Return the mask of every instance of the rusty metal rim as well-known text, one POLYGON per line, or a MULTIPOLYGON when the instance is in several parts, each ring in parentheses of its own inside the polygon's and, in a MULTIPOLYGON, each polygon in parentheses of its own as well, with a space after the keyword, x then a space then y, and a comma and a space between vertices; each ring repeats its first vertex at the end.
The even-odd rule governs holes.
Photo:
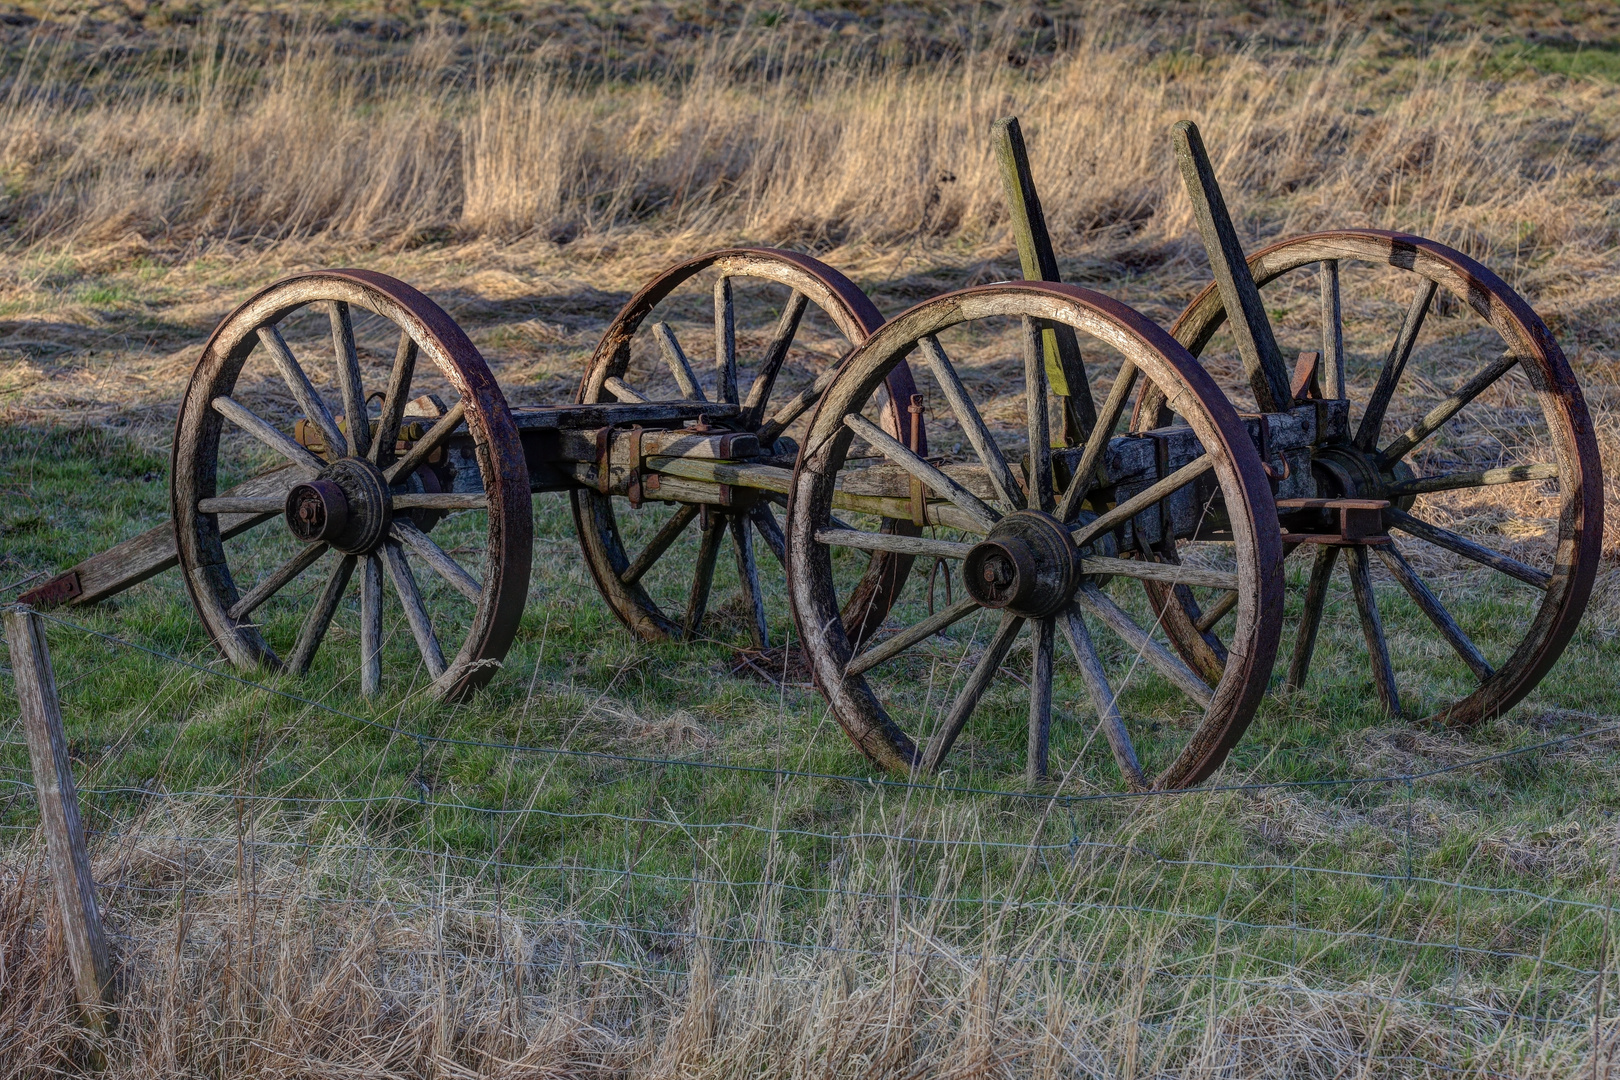
MULTIPOLYGON (((1507 661, 1473 693, 1439 710, 1429 720, 1463 728, 1503 714, 1529 694, 1555 664, 1578 627, 1593 586, 1602 551, 1603 493, 1600 456, 1591 419, 1569 363, 1545 323, 1516 291, 1476 260, 1443 244, 1410 234, 1384 230, 1347 228, 1289 238, 1256 252, 1248 261, 1257 285, 1263 287, 1286 273, 1329 258, 1388 265, 1416 273, 1448 289, 1484 319, 1511 346, 1518 345, 1521 367, 1538 393, 1558 457, 1563 500, 1552 582, 1526 634, 1507 661)), ((1227 318, 1213 282, 1182 311, 1170 332, 1197 356, 1227 318)))
MULTIPOLYGON (((649 314, 676 289, 707 269, 718 268, 730 276, 768 280, 799 289, 830 317, 855 347, 883 324, 883 317, 869 297, 843 274, 810 256, 786 250, 767 248, 726 248, 699 255, 671 266, 642 287, 619 312, 599 342, 576 390, 576 403, 599 401, 607 377, 624 375, 628 362, 630 342, 649 314)), ((608 606, 626 627, 647 641, 680 637, 680 626, 666 615, 638 583, 627 588, 616 577, 630 564, 620 537, 611 497, 581 489, 570 493, 574 519, 591 575, 608 606)), ((857 608, 868 633, 884 618, 912 563, 909 557, 881 553, 873 557, 865 577, 867 603, 852 603, 851 620, 857 608)), ((916 389, 908 366, 900 365, 890 383, 891 400, 908 401, 916 389)), ((906 439, 910 433, 899 427, 906 414, 897 410, 891 433, 906 439)), ((918 419, 918 444, 925 446, 925 430, 918 419)))
POLYGON ((402 281, 368 270, 338 269, 297 274, 268 285, 225 318, 208 339, 182 398, 171 456, 171 510, 179 556, 188 591, 215 644, 239 668, 281 663, 252 625, 239 625, 225 613, 235 589, 219 537, 208 516, 195 513, 196 500, 215 494, 215 463, 222 421, 210 404, 215 395, 229 394, 257 340, 251 332, 311 303, 337 299, 381 316, 405 331, 467 402, 467 420, 487 497, 488 558, 481 598, 459 652, 429 689, 435 697, 460 701, 492 678, 516 633, 527 595, 532 549, 532 510, 527 468, 517 430, 503 393, 479 352, 456 323, 435 302, 402 281))
POLYGON ((1009 282, 960 290, 927 300, 891 320, 847 360, 819 405, 795 467, 788 524, 790 560, 789 586, 797 628, 811 658, 813 677, 850 739, 875 763, 898 772, 912 773, 921 763, 915 743, 885 709, 864 676, 843 675, 854 646, 830 613, 837 611, 828 549, 813 540, 815 528, 828 517, 837 474, 852 439, 841 418, 870 399, 890 367, 900 362, 920 337, 975 318, 1024 314, 1068 324, 1102 338, 1133 359, 1149 381, 1173 383, 1199 404, 1192 425, 1205 445, 1216 448, 1217 470, 1237 539, 1242 588, 1235 623, 1248 647, 1234 653, 1242 663, 1229 664, 1202 722, 1177 757, 1152 783, 1158 789, 1195 785, 1217 769, 1242 736, 1267 688, 1282 610, 1281 544, 1276 532, 1258 526, 1276 515, 1260 460, 1232 406, 1193 357, 1153 321, 1114 299, 1076 286, 1037 282, 1009 282))

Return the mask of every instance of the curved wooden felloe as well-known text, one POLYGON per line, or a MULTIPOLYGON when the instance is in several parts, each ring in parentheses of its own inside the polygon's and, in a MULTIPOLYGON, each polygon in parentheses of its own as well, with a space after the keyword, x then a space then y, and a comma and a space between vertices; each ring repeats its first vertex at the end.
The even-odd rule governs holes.
MULTIPOLYGON (((1601 554, 1603 495, 1600 461, 1593 426, 1570 366, 1544 322, 1512 288, 1475 260, 1444 245, 1410 234, 1351 228, 1286 239, 1252 255, 1247 262, 1260 288, 1295 270, 1315 264, 1333 265, 1330 289, 1335 300, 1323 309, 1337 310, 1337 263, 1352 262, 1386 265, 1408 271, 1427 283, 1414 300, 1413 338, 1435 287, 1446 290, 1494 329, 1506 345, 1508 361, 1485 364, 1479 377, 1458 393, 1482 390, 1517 362, 1538 396, 1555 458, 1560 501, 1557 538, 1549 573, 1529 572, 1511 560, 1492 560, 1493 553, 1415 520, 1400 506, 1411 499, 1390 472, 1412 448, 1403 437, 1378 446, 1383 407, 1399 389, 1400 364, 1373 396, 1382 402, 1375 424, 1363 428, 1367 454, 1378 459, 1381 489, 1359 491, 1360 495, 1395 500, 1391 524, 1408 538, 1439 544, 1521 581, 1544 583, 1545 596, 1516 649, 1492 671, 1457 628, 1398 553, 1384 557, 1394 575, 1481 680, 1474 692, 1437 710, 1430 720, 1463 727, 1503 713, 1529 693, 1550 670, 1574 633, 1587 602, 1601 554)), ((1174 337, 1198 356, 1227 319, 1218 291, 1212 282, 1186 307, 1171 330, 1174 337)), ((1184 654, 1204 644, 1182 613, 1170 604, 1166 624, 1184 654)), ((1532 466, 1517 473, 1504 469, 1493 476, 1467 477, 1468 484, 1547 479, 1545 467, 1532 466)), ((1297 684, 1303 677, 1316 627, 1313 620, 1290 677, 1297 684)), ((1323 596, 1332 560, 1319 557, 1318 585, 1323 596)), ((1328 352, 1342 328, 1324 314, 1328 352)), ((1139 422, 1159 406, 1144 394, 1137 409, 1139 422)), ((1386 687, 1379 686, 1399 707, 1393 683, 1386 687)), ((1364 571, 1351 567, 1357 583, 1364 571)))
POLYGON ((379 691, 383 579, 391 580, 432 679, 430 693, 459 700, 491 679, 512 641, 527 596, 532 543, 531 497, 525 457, 505 397, 476 348, 445 312, 424 295, 400 281, 366 270, 329 270, 296 275, 265 288, 223 320, 205 346, 180 406, 172 457, 171 502, 179 559, 191 597, 217 647, 239 668, 284 664, 254 624, 252 609, 314 567, 330 571, 293 648, 291 667, 306 670, 352 577, 359 578, 362 603, 361 688, 366 694, 379 691), (269 529, 290 528, 290 520, 272 508, 297 482, 343 467, 346 482, 379 484, 381 502, 364 504, 372 532, 334 542, 348 545, 333 552, 325 542, 311 543, 243 595, 234 579, 218 521, 225 512, 252 510, 269 529), (331 411, 275 329, 284 318, 307 305, 326 305, 331 322, 333 359, 347 426, 340 430, 331 411), (290 460, 254 503, 216 499, 220 443, 227 421, 290 460), (313 455, 288 432, 235 401, 232 395, 249 357, 284 378, 305 419, 333 449, 313 455), (360 431, 351 418, 366 413, 367 394, 355 356, 351 312, 370 311, 399 327, 400 337, 389 383, 373 388, 385 397, 382 413, 360 431), (482 580, 476 580, 425 535, 446 509, 464 509, 475 503, 487 513, 487 560, 482 580), (443 577, 474 608, 455 656, 445 660, 409 559, 443 577), (422 479, 428 458, 460 431, 469 434, 483 497, 433 493, 434 481, 422 479), (428 430, 397 457, 394 444, 423 359, 459 397, 447 405, 448 418, 417 421, 428 430), (408 494, 413 510, 392 504, 408 494))
MULTIPOLYGON (((796 465, 789 517, 790 597, 815 679, 849 737, 873 762, 902 773, 937 769, 998 671, 1024 620, 1033 628, 1028 775, 1044 777, 1056 637, 1066 637, 1127 787, 1179 788, 1197 783, 1215 771, 1242 735, 1267 686, 1282 605, 1281 552, 1272 500, 1258 454, 1232 407, 1191 355, 1151 321, 1121 303, 1086 289, 1057 284, 1012 282, 963 290, 927 300, 886 324, 846 361, 819 407, 796 465), (983 566, 983 582, 1010 580, 982 559, 989 543, 1014 528, 1045 545, 1055 524, 1070 531, 1082 569, 1001 608, 1003 621, 938 731, 919 746, 917 722, 892 714, 878 685, 879 666, 980 606, 996 606, 975 592, 967 600, 865 648, 844 629, 830 552, 832 546, 872 547, 885 542, 872 534, 831 528, 834 502, 856 434, 897 465, 917 475, 948 501, 936 516, 969 535, 966 542, 924 538, 909 541, 918 553, 965 560, 964 567, 983 566), (1068 325, 1118 352, 1125 363, 1074 475, 1088 479, 1138 375, 1166 392, 1203 448, 1192 461, 1115 506, 1087 481, 1073 483, 1060 496, 1050 484, 1047 392, 1040 341, 1043 326, 1068 325), (1237 592, 1234 647, 1213 692, 1102 592, 1099 570, 1108 574, 1224 584, 1237 592), (985 424, 934 335, 961 323, 1008 316, 1023 319, 1028 446, 1036 449, 1031 481, 1019 481, 995 434, 985 424), (987 502, 896 446, 860 416, 895 366, 915 349, 927 358, 981 463, 987 502), (1211 473, 1230 526, 1236 573, 1201 571, 1105 554, 1114 527, 1154 507, 1211 473), (1202 710, 1195 729, 1158 776, 1144 776, 1082 614, 1088 615, 1202 710), (988 540, 973 540, 993 521, 988 540)), ((1036 571, 1050 576, 1066 557, 1055 554, 1036 571)), ((966 568, 963 581, 970 590, 980 587, 966 568)))
MULTIPOLYGON (((625 305, 603 336, 585 372, 575 400, 586 404, 612 399, 617 387, 637 392, 623 383, 631 357, 631 343, 638 333, 652 329, 686 401, 706 392, 673 332, 647 321, 674 292, 704 272, 716 273, 716 317, 735 334, 728 281, 750 279, 774 282, 792 291, 774 342, 782 351, 762 359, 762 370, 775 361, 760 401, 752 401, 752 387, 738 386, 735 359, 729 377, 720 373, 707 398, 749 406, 739 427, 758 434, 762 444, 773 443, 786 425, 771 422, 780 405, 793 406, 801 415, 814 407, 815 397, 795 402, 774 391, 782 364, 792 363, 787 353, 805 306, 812 305, 828 316, 851 347, 860 344, 884 321, 868 297, 842 274, 811 257, 790 251, 745 248, 714 251, 676 264, 647 284, 625 305)), ((626 571, 643 569, 626 549, 618 515, 628 506, 621 498, 581 489, 571 494, 575 523, 592 577, 612 610, 627 627, 647 641, 699 637, 715 560, 728 528, 737 553, 740 576, 756 614, 753 637, 756 647, 768 646, 757 562, 747 522, 774 551, 783 538, 768 502, 757 498, 752 507, 708 512, 685 617, 671 617, 643 587, 641 575, 626 571)), ((849 600, 845 611, 851 631, 861 638, 880 625, 909 573, 912 557, 895 553, 875 553, 860 588, 849 600)), ((905 409, 915 389, 904 363, 895 368, 887 382, 891 401, 903 403, 883 416, 886 428, 897 437, 926 449, 922 420, 905 409)), ((693 519, 673 518, 648 547, 670 543, 693 519)), ((915 530, 909 522, 894 522, 890 530, 902 534, 915 530)))

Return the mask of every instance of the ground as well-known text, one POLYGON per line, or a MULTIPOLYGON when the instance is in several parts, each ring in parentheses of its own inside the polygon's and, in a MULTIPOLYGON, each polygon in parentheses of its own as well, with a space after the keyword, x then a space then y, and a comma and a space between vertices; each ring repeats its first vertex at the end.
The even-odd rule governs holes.
MULTIPOLYGON (((1223 771, 1194 796, 1128 800, 1086 725, 1059 720, 1054 764, 1063 784, 1024 785, 1021 701, 1009 680, 937 784, 896 785, 857 754, 800 671, 739 665, 734 646, 745 616, 722 566, 711 643, 643 643, 615 622, 587 574, 564 496, 537 497, 531 593, 514 648, 484 694, 452 707, 415 693, 409 639, 387 654, 384 697, 367 701, 339 649, 308 677, 228 678, 173 571, 48 628, 128 1004, 108 1060, 133 1073, 605 1070, 668 1073, 892 1069, 1020 1075, 1487 1071, 1559 1076, 1607 1062, 1615 812, 1617 577, 1609 541, 1588 614, 1554 672, 1514 711, 1462 732, 1388 718, 1376 700, 1346 579, 1338 578, 1307 689, 1272 692, 1223 771)), ((809 251, 850 276, 888 316, 946 289, 1019 276, 986 137, 995 117, 1022 116, 1065 278, 1120 298, 1167 327, 1209 276, 1168 146, 1171 121, 1198 119, 1247 246, 1333 225, 1409 229, 1451 244, 1496 270, 1545 318, 1577 373, 1609 471, 1615 473, 1620 23, 1605 4, 1335 5, 581 6, 134 4, 0 7, 7 61, 0 116, 0 597, 169 517, 168 456, 178 400, 210 330, 254 291, 296 270, 360 265, 412 282, 464 327, 517 406, 570 400, 600 334, 633 291, 677 258, 726 244, 767 244, 809 251)), ((17 1073, 85 1062, 57 952, 47 946, 33 805, 23 794, 4 805, 7 933, 26 959, 0 982, 0 1030, 17 1073)), ((1487 497, 1426 503, 1457 528, 1551 565, 1549 491, 1494 488, 1487 497)), ((1422 390, 1395 410, 1405 421, 1456 384, 1495 341, 1459 306, 1437 310, 1414 365, 1422 390)), ((1411 604, 1395 599, 1385 614, 1414 713, 1445 699, 1458 674, 1411 604)), ((1368 394, 1409 293, 1398 279, 1366 277, 1348 347, 1352 397, 1368 394)), ((1509 650, 1530 614, 1520 594, 1460 575, 1441 590, 1456 617, 1490 649, 1509 650)), ((1463 460, 1533 443, 1538 414, 1521 386, 1449 446, 1463 460)), ((1285 348, 1311 348, 1314 283, 1266 293, 1285 348)), ((974 387, 995 398, 1000 341, 963 347, 974 387)), ((793 633, 779 579, 766 575, 773 634, 793 633)), ((1306 564, 1293 561, 1286 624, 1300 617, 1306 564)), ((1141 706, 1174 729, 1179 714, 1150 685, 1141 706)), ((1241 398, 1232 358, 1215 349, 1208 366, 1241 398)), ((11 735, 7 783, 27 781, 26 753, 11 735)), ((1074 677, 1059 683, 1060 713, 1083 698, 1074 677)), ((345 611, 332 636, 352 646, 358 617, 345 611)))

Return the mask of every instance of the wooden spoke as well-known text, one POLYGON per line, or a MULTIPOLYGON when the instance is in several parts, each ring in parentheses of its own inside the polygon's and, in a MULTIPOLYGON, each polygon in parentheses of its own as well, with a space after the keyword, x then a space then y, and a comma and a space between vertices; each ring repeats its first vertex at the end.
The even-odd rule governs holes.
POLYGON ((409 520, 395 517, 390 525, 390 534, 422 558, 435 572, 460 593, 475 604, 479 602, 482 592, 481 584, 436 543, 409 520))
POLYGON ((285 509, 285 497, 263 496, 224 496, 198 500, 197 508, 199 512, 207 514, 279 514, 285 509))
POLYGON ((711 511, 702 534, 697 562, 689 595, 687 610, 683 624, 683 640, 693 641, 699 632, 706 609, 722 537, 726 529, 726 515, 711 511))
POLYGON ((294 463, 312 472, 320 472, 325 462, 284 434, 270 423, 228 396, 220 396, 213 399, 212 407, 240 428, 294 463))
POLYGON ((1420 477, 1410 481, 1390 483, 1385 490, 1389 498, 1426 493, 1553 479, 1559 479, 1560 473, 1557 463, 1539 463, 1535 464, 1504 467, 1479 471, 1461 472, 1420 477))
POLYGON ((808 303, 808 298, 795 289, 782 313, 774 336, 767 349, 759 370, 744 401, 743 424, 749 428, 756 427, 762 417, 777 378, 795 337, 808 303))
POLYGON ((861 674, 940 632, 979 608, 977 602, 969 598, 935 614, 857 655, 849 662, 844 675, 850 677, 861 674))
POLYGON ((329 452, 335 456, 341 455, 345 440, 327 406, 322 400, 305 372, 275 326, 260 326, 257 331, 258 338, 272 358, 302 412, 320 431, 329 452))
POLYGON ((963 729, 1005 658, 1022 626, 1024 619, 1011 613, 1003 613, 1001 620, 989 644, 973 669, 940 729, 929 742, 924 757, 923 768, 927 771, 936 771, 963 729))
POLYGON ((1174 584, 1232 590, 1238 589, 1238 577, 1235 573, 1211 570, 1175 563, 1159 563, 1136 559, 1121 559, 1088 555, 1083 557, 1082 565, 1086 573, 1126 576, 1144 580, 1159 581, 1174 584))
POLYGON ((1088 582, 1083 585, 1075 597, 1075 603, 1097 617, 1163 676, 1194 700, 1200 707, 1207 708, 1214 697, 1210 687, 1178 657, 1156 641, 1129 615, 1095 585, 1088 582))
POLYGON ((1551 586, 1551 575, 1487 548, 1450 531, 1428 523, 1394 507, 1385 509, 1385 517, 1391 525, 1430 543, 1492 568, 1506 575, 1543 590, 1551 586))
POLYGON ((395 590, 398 595, 425 666, 431 678, 436 679, 445 672, 446 666, 442 651, 415 579, 401 547, 396 540, 385 541, 383 560, 395 590))
POLYGON ((1364 546, 1354 545, 1346 548, 1352 587, 1373 671, 1376 690, 1384 709, 1390 716, 1398 718, 1403 716, 1394 673, 1370 576, 1370 559, 1364 546))
POLYGON ((1508 352, 1478 372, 1460 389, 1427 413, 1420 420, 1392 442, 1380 454, 1381 462, 1391 464, 1406 456, 1413 448, 1435 432, 1485 390, 1519 363, 1519 357, 1508 352))
POLYGON ((1482 682, 1491 677, 1494 671, 1483 655, 1406 560, 1397 546, 1391 543, 1375 549, 1385 565, 1417 605, 1437 628, 1478 679, 1482 682))
POLYGON ((618 401, 630 404, 645 404, 650 400, 631 388, 623 379, 613 375, 604 381, 604 388, 612 393, 618 401))
POLYGON ((1206 452, 1140 492, 1127 499, 1085 525, 1073 528, 1074 541, 1077 547, 1083 547, 1093 539, 1109 531, 1174 493, 1214 467, 1214 458, 1206 452))
POLYGON ((343 301, 332 301, 328 307, 341 399, 346 414, 348 454, 355 457, 363 456, 369 452, 371 437, 369 418, 358 359, 349 305, 343 301))
POLYGON ((1098 463, 1127 404, 1138 377, 1138 371, 1134 364, 1126 360, 1114 382, 1102 411, 1087 440, 1081 458, 1060 502, 1056 516, 1064 523, 1072 520, 1093 484, 1098 463))
POLYGON ((663 322, 657 322, 652 328, 667 367, 685 399, 702 402, 707 400, 688 359, 677 339, 672 328, 663 322))
POLYGON ((986 469, 1004 509, 1010 511, 1018 508, 1025 502, 1022 489, 936 337, 930 335, 919 339, 920 350, 941 389, 969 444, 986 469))
POLYGON ((465 400, 459 400, 418 440, 412 444, 406 454, 386 469, 384 475, 390 484, 398 482, 398 477, 407 476, 425 462, 436 448, 447 439, 462 422, 466 414, 467 404, 465 400))
POLYGON ((639 581, 676 540, 700 511, 699 504, 682 504, 677 511, 660 529, 644 549, 619 576, 621 582, 628 587, 639 581))
POLYGON ((1322 388, 1325 398, 1342 400, 1345 396, 1345 368, 1342 314, 1338 260, 1322 260, 1319 274, 1321 303, 1322 347, 1322 388))
POLYGON ((754 646, 761 650, 769 648, 768 626, 749 520, 740 515, 727 515, 735 552, 738 577, 751 617, 750 631, 754 646))
POLYGON ((414 369, 418 353, 418 346, 408 333, 401 331, 379 422, 367 457, 375 464, 382 465, 392 456, 405 409, 409 401, 409 392, 414 376, 414 369))
POLYGON ((1100 657, 1077 607, 1071 605, 1060 614, 1058 622, 1074 654, 1106 740, 1130 791, 1145 790, 1148 786, 1123 719, 1118 710, 1116 696, 1110 686, 1100 657))
POLYGON ((1055 620, 1051 616, 1032 621, 1032 662, 1026 760, 1026 780, 1033 784, 1045 779, 1047 775, 1051 722, 1055 620))
POLYGON ((1315 554, 1304 600, 1304 605, 1285 684, 1288 689, 1297 690, 1303 687, 1307 677, 1326 604, 1327 592, 1340 548, 1333 545, 1320 545, 1315 554))
POLYGON ((758 502, 748 514, 780 565, 786 570, 787 566, 786 547, 786 538, 769 505, 764 502, 758 502))
POLYGON ((761 446, 769 447, 790 426, 807 411, 815 406, 836 377, 841 365, 834 365, 817 378, 814 384, 801 392, 782 406, 758 431, 758 438, 761 446))
POLYGON ((875 533, 863 530, 834 528, 818 530, 815 534, 816 541, 831 546, 846 547, 872 551, 884 551, 917 556, 964 559, 972 548, 972 544, 885 533, 875 533))
POLYGON ((738 404, 738 389, 735 332, 735 311, 732 281, 730 277, 721 276, 715 284, 714 297, 715 313, 714 322, 718 392, 720 401, 733 404, 738 404))
POLYGON ((983 532, 988 532, 1001 515, 937 468, 925 461, 876 425, 855 412, 844 416, 844 424, 860 436, 891 461, 898 465, 942 497, 948 500, 970 517, 983 532))
POLYGON ((394 510, 399 511, 416 508, 448 511, 482 509, 487 508, 487 495, 483 493, 453 493, 405 493, 392 496, 391 503, 394 510))
POLYGON ((381 687, 382 605, 382 561, 376 554, 369 554, 364 557, 363 578, 361 592, 361 694, 368 697, 378 695, 381 687))
POLYGON ((241 620, 254 611, 323 556, 329 550, 326 543, 314 543, 306 546, 257 584, 226 611, 232 620, 241 620))
POLYGON ((1031 510, 1051 511, 1055 505, 1051 467, 1051 444, 1047 397, 1048 385, 1045 368, 1044 348, 1041 328, 1035 320, 1027 316, 1022 319, 1027 429, 1029 444, 1029 476, 1028 505, 1031 510))
POLYGON ((1195 624, 1199 634, 1207 633, 1215 627, 1223 618, 1237 607, 1239 600, 1239 594, 1235 589, 1224 594, 1207 610, 1203 612, 1195 624))
POLYGON ((1391 348, 1354 438, 1354 445, 1365 452, 1376 448, 1385 414, 1416 341, 1437 288, 1436 283, 1425 279, 1412 301, 1396 339, 1391 348))
POLYGON ((334 567, 320 596, 302 624, 294 649, 288 662, 288 668, 297 676, 306 674, 321 643, 350 580, 357 561, 357 556, 344 555, 334 567))

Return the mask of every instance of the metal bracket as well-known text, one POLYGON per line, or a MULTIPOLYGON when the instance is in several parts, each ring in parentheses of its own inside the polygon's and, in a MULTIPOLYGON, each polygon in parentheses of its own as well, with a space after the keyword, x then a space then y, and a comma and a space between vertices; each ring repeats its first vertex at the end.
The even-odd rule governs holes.
POLYGON ((596 476, 598 492, 605 496, 611 494, 611 456, 614 425, 610 423, 598 430, 595 435, 596 449, 596 476))
POLYGON ((53 578, 32 590, 20 594, 17 599, 19 603, 36 607, 53 607, 82 595, 83 589, 78 573, 74 570, 69 570, 53 578))
POLYGON ((1280 516, 1306 511, 1318 511, 1333 515, 1334 519, 1325 531, 1304 533, 1283 532, 1283 543, 1310 543, 1344 546, 1382 545, 1391 542, 1383 521, 1383 513, 1390 505, 1387 500, 1363 499, 1288 498, 1275 501, 1280 516))
MULTIPOLYGON (((913 524, 920 527, 926 524, 926 496, 922 482, 914 476, 910 478, 910 505, 913 524)), ((918 435, 921 429, 920 420, 924 410, 921 395, 912 394, 907 410, 911 416, 909 447, 914 454, 920 455, 918 435)))
POLYGON ((643 458, 642 447, 643 427, 635 424, 632 428, 630 441, 631 459, 627 480, 627 495, 632 508, 639 508, 644 498, 642 479, 642 468, 643 458))

